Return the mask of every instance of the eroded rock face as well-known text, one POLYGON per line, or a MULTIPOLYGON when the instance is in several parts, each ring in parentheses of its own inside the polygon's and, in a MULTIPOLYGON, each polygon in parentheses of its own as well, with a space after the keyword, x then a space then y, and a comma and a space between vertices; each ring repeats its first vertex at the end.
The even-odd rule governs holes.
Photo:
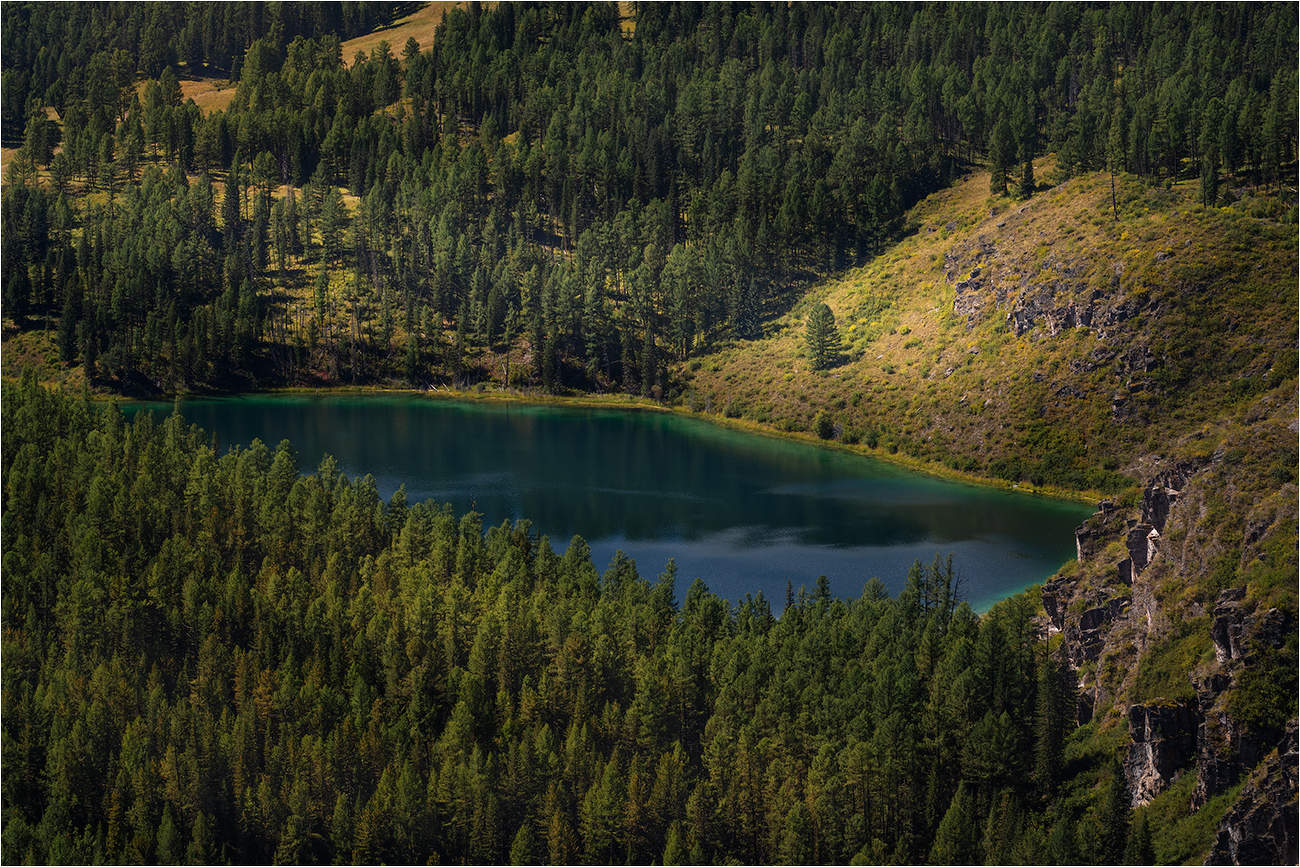
POLYGON ((1141 521, 1161 531, 1165 527, 1170 511, 1181 495, 1181 490, 1186 483, 1186 477, 1180 472, 1175 471, 1168 473, 1162 473, 1144 490, 1141 521))
POLYGON ((1058 281, 1041 284, 1023 286, 1019 297, 1007 315, 1007 323, 1017 337, 1022 336, 1039 323, 1045 327, 1049 335, 1054 336, 1066 329, 1092 326, 1099 301, 1104 297, 1100 290, 1094 289, 1090 293, 1080 284, 1069 281, 1058 281), (1086 297, 1086 300, 1058 302, 1058 297, 1086 297))
POLYGON ((1196 756, 1197 713, 1194 706, 1182 702, 1174 704, 1136 705, 1130 706, 1128 718, 1132 742, 1124 765, 1124 770, 1134 807, 1145 805, 1178 778, 1196 756))
POLYGON ((1067 655, 1072 666, 1076 669, 1086 661, 1094 661, 1100 656, 1110 624, 1124 612, 1129 604, 1128 598, 1100 596, 1091 599, 1091 604, 1080 613, 1077 619, 1067 619, 1064 628, 1067 655))
POLYGON ((1158 539, 1158 533, 1152 525, 1144 523, 1139 523, 1129 529, 1126 538, 1125 545, 1129 553, 1134 573, 1139 574, 1149 565, 1153 551, 1149 541, 1153 531, 1158 539))
POLYGON ((1221 665, 1242 655, 1241 636, 1243 621, 1241 605, 1245 595, 1245 587, 1227 589, 1221 593, 1214 608, 1211 629, 1211 636, 1214 643, 1216 659, 1221 665))
MULTIPOLYGON (((1195 671, 1196 699, 1177 702, 1156 701, 1129 706, 1128 719, 1131 740, 1123 766, 1134 807, 1148 803, 1186 773, 1196 774, 1191 806, 1196 809, 1237 784, 1277 748, 1282 730, 1249 726, 1227 712, 1237 675, 1264 647, 1278 648, 1295 629, 1294 618, 1274 608, 1258 611, 1243 587, 1224 591, 1209 609, 1216 662, 1195 671)), ((1178 526, 1176 536, 1187 531, 1178 522, 1179 503, 1185 499, 1199 466, 1173 465, 1150 477, 1138 505, 1127 510, 1107 501, 1075 531, 1077 557, 1089 567, 1046 583, 1041 594, 1049 633, 1061 632, 1066 655, 1076 672, 1089 661, 1104 659, 1112 650, 1131 663, 1133 650, 1127 643, 1150 633, 1159 616, 1148 570, 1163 557, 1173 557, 1167 568, 1178 570, 1181 549, 1166 544, 1167 527, 1178 526), (1124 546, 1120 555, 1112 542, 1124 546)), ((1237 818, 1220 832, 1223 864, 1254 860, 1294 862, 1296 793, 1293 785, 1285 797, 1278 787, 1260 790, 1248 805, 1244 798, 1236 810, 1237 818), (1279 831, 1278 821, 1291 821, 1288 832, 1279 831), (1278 818, 1289 796, 1290 813, 1278 818)), ((1076 716, 1081 725, 1114 700, 1107 682, 1091 676, 1078 683, 1076 716)))
POLYGON ((1249 726, 1234 719, 1227 711, 1226 694, 1243 662, 1260 649, 1281 647, 1288 633, 1288 617, 1275 607, 1259 613, 1247 600, 1245 587, 1224 590, 1216 601, 1210 630, 1219 669, 1196 683, 1201 722, 1198 732, 1198 779, 1191 803, 1198 808, 1239 781, 1244 774, 1261 761, 1282 739, 1283 732, 1275 728, 1249 726))
POLYGON ((1250 603, 1245 602, 1245 587, 1224 590, 1217 600, 1212 613, 1213 619, 1210 630, 1215 649, 1216 660, 1222 665, 1245 658, 1254 648, 1280 647, 1287 635, 1289 618, 1278 608, 1270 608, 1263 612, 1254 611, 1250 603))
POLYGON ((1124 525, 1123 512, 1110 500, 1103 500, 1098 505, 1098 511, 1091 516, 1075 529, 1076 549, 1077 558, 1081 563, 1093 559, 1117 534, 1124 525))
POLYGON ((1296 864, 1298 859, 1297 824, 1300 819, 1297 809, 1297 787, 1300 783, 1297 758, 1297 722, 1293 720, 1287 725, 1282 744, 1262 764, 1244 787, 1238 800, 1229 811, 1219 827, 1215 843, 1205 863, 1219 865, 1248 864, 1296 864))
POLYGON ((1202 718, 1197 732, 1198 774, 1197 784, 1192 797, 1192 806, 1198 809, 1213 797, 1227 790, 1238 782, 1244 773, 1254 767, 1277 745, 1281 733, 1276 729, 1256 729, 1237 722, 1226 711, 1216 695, 1209 706, 1201 706, 1202 718))
POLYGON ((1070 589, 1065 582, 1058 580, 1050 580, 1044 584, 1041 596, 1044 609, 1048 619, 1048 633, 1061 632, 1064 626, 1066 595, 1070 589))

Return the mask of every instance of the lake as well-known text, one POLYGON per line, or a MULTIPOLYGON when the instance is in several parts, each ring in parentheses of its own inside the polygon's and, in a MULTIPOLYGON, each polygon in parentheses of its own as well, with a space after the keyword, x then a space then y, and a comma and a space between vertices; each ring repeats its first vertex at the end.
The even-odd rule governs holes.
MULTIPOLYGON (((342 470, 353 475, 371 474, 385 499, 404 484, 409 502, 430 499, 483 513, 485 526, 516 518, 528 517, 561 554, 575 533, 589 541, 597 568, 603 570, 619 548, 633 558, 641 575, 653 579, 673 557, 678 565, 678 595, 698 576, 717 594, 734 601, 761 590, 777 612, 783 607, 787 582, 813 590, 819 575, 826 575, 837 596, 856 597, 869 577, 879 577, 894 594, 901 589, 910 563, 951 553, 963 583, 963 595, 978 611, 1048 577, 1074 554, 1073 530, 1092 510, 1083 505, 943 480, 842 451, 731 430, 694 418, 664 413, 432 399, 418 395, 324 395, 252 395, 182 401, 183 416, 214 434, 220 451, 259 438, 272 448, 283 438, 292 441, 303 472, 313 472, 325 454, 333 454, 342 470)), ((172 404, 139 403, 123 409, 147 408, 165 416, 172 404)))

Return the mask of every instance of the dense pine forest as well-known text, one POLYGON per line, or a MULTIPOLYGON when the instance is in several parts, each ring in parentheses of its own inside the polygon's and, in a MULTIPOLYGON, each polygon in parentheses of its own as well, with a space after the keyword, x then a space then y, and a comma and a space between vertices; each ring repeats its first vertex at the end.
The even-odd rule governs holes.
POLYGON ((823 585, 800 593, 778 619, 761 595, 731 606, 699 584, 676 589, 673 567, 649 581, 621 558, 599 574, 581 537, 559 553, 525 521, 483 529, 478 515, 379 497, 371 480, 342 477, 330 458, 302 478, 289 443, 216 454, 178 415, 125 422, 118 410, 43 389, 30 377, 4 389, 4 861, 29 863, 380 862, 563 863, 850 862, 1150 862, 1150 832, 1130 824, 1127 791, 1114 759, 1070 747, 1072 687, 1063 659, 1040 638, 1031 596, 1012 597, 978 620, 958 598, 951 564, 915 565, 898 599, 873 580, 852 600, 833 599, 823 585))
POLYGON ((83 365, 88 381, 131 392, 167 393, 282 383, 471 382, 490 374, 510 385, 675 394, 668 364, 737 338, 755 337, 813 276, 861 261, 903 231, 903 211, 974 161, 990 161, 995 189, 1034 193, 1033 156, 1054 150, 1065 172, 1106 169, 1156 178, 1199 176, 1208 202, 1228 172, 1264 186, 1293 182, 1296 145, 1296 15, 1288 5, 637 5, 630 19, 615 4, 453 8, 430 45, 379 46, 367 56, 344 57, 340 40, 388 10, 370 4, 159 4, 136 8, 17 3, 4 17, 5 140, 23 145, 11 163, 3 203, 5 310, 18 327, 50 330, 63 362, 83 365), (183 97, 178 78, 212 66, 228 70, 239 86, 226 110, 203 112, 183 97))
POLYGON ((459 3, 417 40, 396 22, 435 9, 418 3, 192 3, 5 3, 0 23, 3 325, 2 860, 8 863, 1295 863, 1297 675, 1297 114, 1300 17, 1294 4, 459 3), (530 397, 598 393, 1025 488, 1096 493, 1099 511, 1076 531, 1077 557, 1045 583, 975 615, 948 558, 913 566, 896 598, 874 579, 845 599, 807 575, 782 611, 760 595, 729 600, 619 555, 602 571, 583 539, 547 540, 525 519, 499 526, 347 476, 332 459, 301 476, 292 443, 222 450, 179 415, 132 417, 94 398, 339 385, 480 389, 530 397))

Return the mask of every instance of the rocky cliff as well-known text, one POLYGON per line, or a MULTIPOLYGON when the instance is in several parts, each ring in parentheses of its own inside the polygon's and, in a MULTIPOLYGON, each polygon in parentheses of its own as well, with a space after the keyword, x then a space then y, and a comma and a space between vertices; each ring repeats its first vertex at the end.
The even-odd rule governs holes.
POLYGON ((1296 863, 1295 614, 1287 592, 1270 584, 1283 574, 1294 582, 1295 484, 1289 481, 1265 493, 1243 481, 1252 466, 1276 458, 1280 438, 1294 435, 1288 424, 1261 420, 1203 461, 1169 462, 1149 478, 1140 500, 1125 508, 1106 500, 1076 532, 1078 565, 1044 585, 1043 603, 1049 631, 1061 634, 1067 658, 1079 674, 1079 722, 1101 715, 1126 728, 1128 741, 1123 766, 1133 807, 1147 805, 1185 774, 1195 774, 1192 810, 1247 780, 1217 831, 1210 863, 1296 863), (1258 694, 1263 689, 1284 707, 1259 707, 1258 694), (1259 683, 1278 674, 1289 683, 1259 683))
MULTIPOLYGON (((980 230, 952 244, 944 255, 944 277, 953 290, 952 311, 970 332, 1000 321, 1018 344, 1044 356, 1074 346, 1064 364, 1047 364, 1033 378, 1045 385, 1052 405, 1108 403, 1109 427, 1101 436, 1123 438, 1125 430, 1168 430, 1167 439, 1134 446, 1127 472, 1143 482, 1136 496, 1106 499, 1075 533, 1077 562, 1046 583, 1041 594, 1048 633, 1059 636, 1078 683, 1077 720, 1124 732, 1123 767, 1132 806, 1145 807, 1187 774, 1196 777, 1188 808, 1196 811, 1240 785, 1236 802, 1224 817, 1210 857, 1224 863, 1295 863, 1294 717, 1296 710, 1296 402, 1290 361, 1284 370, 1268 351, 1240 352, 1240 368, 1230 375, 1215 371, 1217 358, 1187 346, 1190 310, 1214 307, 1230 331, 1260 329, 1262 342, 1276 336, 1260 322, 1251 323, 1204 281, 1205 267, 1186 267, 1209 249, 1173 234, 1140 257, 1121 244, 1117 255, 1082 257, 1068 230, 1044 225, 1044 214, 1030 202, 980 224, 980 230), (1217 377, 1222 394, 1241 390, 1256 377, 1283 384, 1207 424, 1184 415, 1190 393, 1217 377)), ((1079 441, 1095 439, 1080 429, 1079 441)))
POLYGON ((1257 767, 1219 829, 1206 864, 1297 863, 1297 788, 1300 783, 1297 772, 1297 726, 1294 720, 1287 726, 1285 738, 1257 767))

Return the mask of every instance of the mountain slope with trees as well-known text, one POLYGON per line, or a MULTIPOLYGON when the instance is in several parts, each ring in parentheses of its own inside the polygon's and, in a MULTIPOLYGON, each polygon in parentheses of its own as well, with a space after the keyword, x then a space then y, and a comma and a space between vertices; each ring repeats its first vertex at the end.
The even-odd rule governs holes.
MULTIPOLYGON (((614 5, 471 6, 449 12, 431 45, 380 46, 346 66, 339 39, 361 22, 347 5, 290 6, 256 31, 257 12, 229 37, 246 42, 228 62, 239 88, 228 110, 204 113, 182 97, 174 71, 132 67, 129 57, 84 79, 85 69, 113 63, 106 50, 63 75, 82 50, 63 14, 17 7, 5 39, 28 48, 6 55, 6 80, 37 79, 5 106, 23 107, 23 146, 9 168, 6 257, 6 313, 18 329, 59 328, 58 355, 110 389, 149 392, 340 382, 472 383, 513 365, 510 385, 663 395, 674 390, 667 364, 761 332, 818 275, 861 262, 897 237, 905 210, 979 159, 992 161, 995 185, 1032 191, 1033 157, 1054 149, 1065 172, 1110 168, 1153 178, 1201 177, 1208 198, 1225 175, 1274 186, 1295 176, 1295 10, 1282 5, 1196 6, 821 6, 639 5, 631 28, 614 5)), ((208 53, 183 44, 184 27, 163 52, 188 63, 208 53)))
POLYGON ((824 581, 775 617, 761 595, 730 606, 697 582, 675 602, 674 569, 649 582, 622 556, 600 574, 577 536, 561 556, 524 521, 483 530, 477 515, 377 496, 372 479, 348 480, 327 457, 315 474, 301 478, 289 443, 216 454, 176 414, 161 422, 42 389, 31 375, 4 390, 4 859, 13 861, 318 862, 724 862, 1118 862, 1129 844, 1140 861, 1150 844, 1132 824, 1123 774, 1108 751, 1072 733, 1072 687, 1063 653, 1043 640, 1032 594, 1010 598, 979 619, 958 599, 951 564, 915 565, 896 600, 873 579, 855 601, 832 598, 824 581))
POLYGON ((761 340, 736 344, 682 366, 683 388, 692 405, 880 453, 898 452, 1025 486, 1054 485, 1108 492, 1097 513, 1077 531, 1078 557, 1044 585, 1044 618, 1078 680, 1077 723, 1122 759, 1128 795, 1143 821, 1183 817, 1153 835, 1157 864, 1210 858, 1212 863, 1294 860, 1297 669, 1297 341, 1295 204, 1244 184, 1227 187, 1221 207, 1205 208, 1192 181, 1152 185, 1130 175, 1087 174, 1066 179, 1042 159, 1035 174, 1052 185, 1025 201, 990 193, 990 174, 978 172, 926 200, 908 215, 908 237, 866 265, 818 285, 761 340), (829 305, 846 338, 840 363, 822 371, 809 340, 817 309, 829 305), (1219 822, 1230 803, 1233 818, 1217 828, 1213 847, 1201 835, 1219 822))
POLYGON ((579 861, 1294 862, 1297 574, 1296 7, 1277 4, 655 5, 493 5, 451 10, 434 38, 344 59, 341 41, 410 9, 349 4, 112 7, 7 3, 4 24, 4 141, 19 147, 0 197, 4 307, 4 860, 346 860, 579 861), (869 585, 857 601, 806 593, 778 619, 760 598, 733 607, 695 586, 675 605, 671 574, 646 582, 621 560, 600 575, 577 539, 562 556, 523 525, 488 529, 433 505, 380 502, 371 484, 341 479, 332 464, 299 479, 288 446, 216 456, 176 419, 124 423, 117 414, 12 378, 33 360, 56 379, 112 392, 157 394, 295 384, 495 385, 510 391, 620 393, 1025 487, 1095 491, 1106 498, 1078 534, 1079 556, 1043 587, 976 618, 953 597, 944 564, 915 569, 899 600, 869 585), (206 112, 184 98, 177 75, 196 64, 238 79, 228 108, 206 112))
POLYGON ((816 413, 825 410, 837 427, 833 439, 878 453, 898 453, 1016 484, 1117 493, 1142 478, 1144 458, 1197 431, 1211 450, 1231 420, 1247 416, 1264 396, 1291 394, 1297 374, 1295 204, 1245 183, 1226 188, 1232 203, 1208 209, 1198 201, 1194 183, 1152 184, 1124 173, 1114 179, 1119 215, 1112 214, 1112 178, 1104 172, 1064 177, 1049 158, 1039 160, 1038 175, 1053 184, 1026 200, 989 193, 989 172, 974 172, 907 213, 907 237, 863 266, 814 285, 790 313, 772 322, 760 340, 736 342, 677 368, 684 403, 787 431, 812 432, 816 413), (828 304, 844 349, 829 370, 810 345, 816 310, 828 304))

